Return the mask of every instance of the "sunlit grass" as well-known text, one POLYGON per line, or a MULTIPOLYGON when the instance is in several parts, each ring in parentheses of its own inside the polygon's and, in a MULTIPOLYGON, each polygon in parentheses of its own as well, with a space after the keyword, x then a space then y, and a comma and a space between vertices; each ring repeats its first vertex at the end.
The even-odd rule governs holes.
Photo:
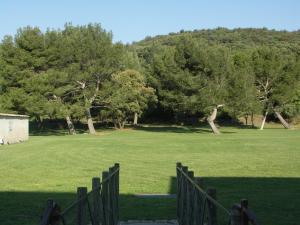
POLYGON ((63 205, 73 200, 77 185, 91 187, 91 177, 99 176, 101 172, 116 162, 121 163, 122 218, 175 218, 175 207, 174 200, 143 200, 132 197, 133 193, 166 193, 173 192, 175 169, 176 162, 180 161, 194 170, 195 175, 206 177, 206 186, 213 186, 217 188, 219 201, 228 208, 241 198, 248 198, 251 206, 257 214, 262 224, 269 225, 295 225, 299 218, 298 207, 300 203, 300 130, 268 129, 262 131, 251 129, 223 128, 223 134, 216 136, 212 135, 208 129, 184 127, 148 127, 137 130, 114 131, 108 130, 96 136, 84 134, 73 136, 32 136, 28 142, 7 146, 0 146, 0 224, 36 224, 47 197, 53 197, 63 205))

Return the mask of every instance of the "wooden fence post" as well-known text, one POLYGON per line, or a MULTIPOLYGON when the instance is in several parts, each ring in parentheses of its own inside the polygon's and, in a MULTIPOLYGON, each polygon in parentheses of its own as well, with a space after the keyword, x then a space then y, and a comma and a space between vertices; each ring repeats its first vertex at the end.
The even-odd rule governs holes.
POLYGON ((115 172, 115 167, 110 167, 109 170, 110 179, 109 180, 109 190, 110 208, 110 225, 116 225, 115 222, 115 175, 112 174, 115 172))
POLYGON ((183 210, 179 207, 181 207, 181 202, 180 204, 181 198, 181 184, 182 180, 181 175, 181 171, 178 170, 181 169, 182 165, 180 162, 177 162, 176 165, 176 183, 177 187, 176 196, 176 201, 177 205, 176 209, 177 221, 180 221, 180 211, 183 210))
MULTIPOLYGON (((208 221, 208 225, 217 225, 217 209, 215 205, 211 202, 209 201, 211 200, 207 200, 208 208, 208 216, 209 220, 208 221)), ((216 189, 211 188, 207 190, 207 194, 211 197, 216 200, 216 189)))
POLYGON ((248 209, 248 200, 244 199, 241 200, 240 204, 236 204, 232 206, 230 213, 223 206, 216 202, 217 196, 216 189, 210 187, 205 194, 203 187, 203 179, 199 177, 194 177, 194 171, 189 171, 187 166, 183 166, 180 162, 176 162, 176 185, 177 189, 176 198, 176 214, 177 220, 179 225, 203 225, 208 213, 208 221, 207 225, 218 225, 218 220, 217 205, 222 208, 225 212, 229 214, 230 218, 230 225, 248 225, 250 220, 254 224, 258 224, 255 216, 253 212, 248 209))
MULTIPOLYGON (((188 182, 186 176, 182 175, 183 179, 183 186, 182 193, 183 199, 182 216, 182 221, 181 225, 188 225, 187 222, 188 222, 187 213, 187 198, 188 182)), ((187 175, 188 171, 188 167, 187 166, 183 166, 182 168, 182 172, 187 175)))
MULTIPOLYGON (((194 212, 193 210, 194 216, 193 214, 194 221, 194 225, 200 225, 202 212, 202 206, 203 200, 202 195, 198 189, 195 189, 194 200, 194 212)), ((203 188, 203 179, 200 177, 195 177, 195 183, 201 188, 203 188)))
POLYGON ((247 210, 248 208, 248 201, 247 199, 243 199, 240 201, 241 209, 241 224, 244 225, 248 225, 248 218, 245 212, 244 213, 244 209, 247 210))
POLYGON ((50 199, 47 200, 47 205, 44 211, 41 222, 40 224, 43 225, 48 225, 51 213, 52 213, 53 206, 54 204, 54 200, 50 199))
MULTIPOLYGON (((194 200, 193 185, 190 180, 187 179, 187 200, 187 225, 194 225, 192 224, 193 222, 193 204, 194 200)), ((192 171, 188 171, 188 176, 193 182, 194 178, 194 172, 192 171)))
POLYGON ((234 204, 231 209, 230 224, 231 225, 241 225, 241 213, 240 206, 236 204, 234 204))
POLYGON ((92 180, 92 190, 93 208, 93 217, 95 225, 100 225, 101 219, 101 213, 100 209, 101 209, 100 199, 100 195, 101 185, 100 178, 96 177, 95 176, 92 180))
POLYGON ((115 171, 114 180, 114 224, 117 225, 118 225, 118 204, 117 197, 118 199, 117 186, 117 177, 118 169, 116 165, 114 165, 114 173, 115 171))
POLYGON ((119 219, 119 175, 120 165, 119 163, 115 163, 115 169, 117 170, 115 178, 115 182, 116 194, 115 192, 116 198, 116 220, 118 225, 119 219))
POLYGON ((109 175, 110 174, 106 171, 102 172, 102 192, 101 194, 103 206, 103 220, 102 224, 105 225, 110 225, 109 222, 109 197, 108 199, 109 191, 108 181, 107 179, 109 175))
POLYGON ((79 202, 78 201, 77 216, 77 225, 85 225, 87 218, 86 220, 87 216, 86 213, 87 189, 86 187, 79 187, 77 190, 77 199, 79 202))

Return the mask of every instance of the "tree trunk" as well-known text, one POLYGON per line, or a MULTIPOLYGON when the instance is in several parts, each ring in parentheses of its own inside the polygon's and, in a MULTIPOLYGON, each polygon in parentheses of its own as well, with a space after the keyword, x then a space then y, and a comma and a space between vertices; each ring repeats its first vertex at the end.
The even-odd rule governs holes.
POLYGON ((268 113, 268 110, 266 110, 263 120, 261 125, 260 130, 263 130, 264 128, 264 127, 268 113))
POLYGON ((94 134, 96 133, 93 122, 90 111, 89 107, 87 110, 86 108, 86 114, 87 122, 90 134, 94 134))
POLYGON ((252 111, 251 116, 251 120, 252 128, 256 127, 254 125, 254 113, 252 111))
POLYGON ((125 121, 119 121, 118 123, 119 129, 123 129, 125 126, 125 121))
POLYGON ((138 125, 138 114, 136 113, 134 113, 134 118, 133 125, 136 126, 138 125))
POLYGON ((245 117, 245 125, 248 125, 248 115, 245 115, 244 119, 245 117))
POLYGON ((207 119, 208 122, 214 134, 220 134, 220 132, 216 126, 215 127, 214 120, 216 119, 217 113, 217 107, 215 107, 212 113, 207 119))
POLYGON ((274 110, 275 114, 282 124, 286 129, 290 129, 291 127, 290 126, 286 121, 281 115, 278 111, 274 110))
POLYGON ((43 120, 41 116, 36 116, 37 126, 37 127, 39 130, 43 128, 43 120))
POLYGON ((220 134, 220 132, 216 126, 215 127, 214 121, 209 121, 208 119, 208 122, 214 134, 220 134))
POLYGON ((69 132, 69 134, 74 135, 76 134, 76 132, 72 121, 70 117, 71 116, 66 116, 66 121, 68 126, 69 132))

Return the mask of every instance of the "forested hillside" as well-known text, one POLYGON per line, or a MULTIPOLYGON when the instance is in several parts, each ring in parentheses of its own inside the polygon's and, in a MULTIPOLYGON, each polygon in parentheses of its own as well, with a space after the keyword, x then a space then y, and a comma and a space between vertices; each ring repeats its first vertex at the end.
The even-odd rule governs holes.
POLYGON ((168 113, 173 116, 175 120, 184 120, 192 116, 203 117, 213 121, 216 117, 217 108, 221 108, 223 113, 232 118, 244 117, 247 119, 255 114, 272 114, 278 117, 286 127, 290 127, 282 118, 281 113, 288 118, 293 118, 299 114, 299 79, 300 67, 299 63, 300 49, 300 32, 291 32, 262 29, 240 29, 230 30, 223 28, 212 30, 182 31, 163 36, 147 37, 142 41, 134 43, 150 85, 157 90, 159 115, 168 113))
POLYGON ((240 29, 230 30, 222 28, 211 30, 182 31, 163 36, 149 37, 142 41, 127 45, 112 42, 112 34, 102 29, 99 24, 90 24, 86 26, 74 26, 67 24, 63 30, 50 30, 43 32, 38 28, 27 27, 19 30, 15 37, 8 36, 3 39, 0 45, 0 112, 28 114, 41 125, 44 119, 53 120, 64 119, 71 133, 75 133, 73 121, 86 122, 91 133, 95 132, 93 121, 111 123, 118 128, 123 128, 126 122, 138 123, 138 118, 154 122, 176 122, 197 123, 201 121, 207 121, 215 133, 219 132, 213 121, 220 115, 230 121, 243 117, 248 121, 253 120, 254 115, 277 117, 286 128, 290 127, 289 122, 299 116, 300 110, 300 31, 294 32, 278 31, 263 29, 240 29))

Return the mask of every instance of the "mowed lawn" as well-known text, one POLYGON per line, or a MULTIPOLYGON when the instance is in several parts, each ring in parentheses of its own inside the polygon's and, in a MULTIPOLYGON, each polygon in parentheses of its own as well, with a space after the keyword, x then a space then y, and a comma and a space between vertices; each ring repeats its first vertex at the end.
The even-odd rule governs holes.
POLYGON ((104 170, 117 161, 121 166, 121 219, 158 219, 175 218, 175 199, 146 199, 136 198, 133 194, 144 193, 175 193, 175 163, 180 161, 194 171, 196 176, 203 176, 206 187, 212 186, 217 189, 218 200, 228 209, 242 198, 248 198, 250 206, 256 213, 261 225, 296 225, 300 222, 300 130, 268 129, 262 131, 251 129, 223 128, 220 136, 214 136, 205 128, 173 127, 155 127, 151 126, 135 130, 115 131, 111 130, 103 131, 97 136, 82 134, 74 136, 62 135, 32 136, 28 142, 7 146, 0 146, 0 225, 27 225, 38 224, 40 216, 48 198, 53 198, 64 207, 76 198, 75 192, 78 186, 87 186, 90 190, 91 184, 91 178, 97 176, 104 170))

